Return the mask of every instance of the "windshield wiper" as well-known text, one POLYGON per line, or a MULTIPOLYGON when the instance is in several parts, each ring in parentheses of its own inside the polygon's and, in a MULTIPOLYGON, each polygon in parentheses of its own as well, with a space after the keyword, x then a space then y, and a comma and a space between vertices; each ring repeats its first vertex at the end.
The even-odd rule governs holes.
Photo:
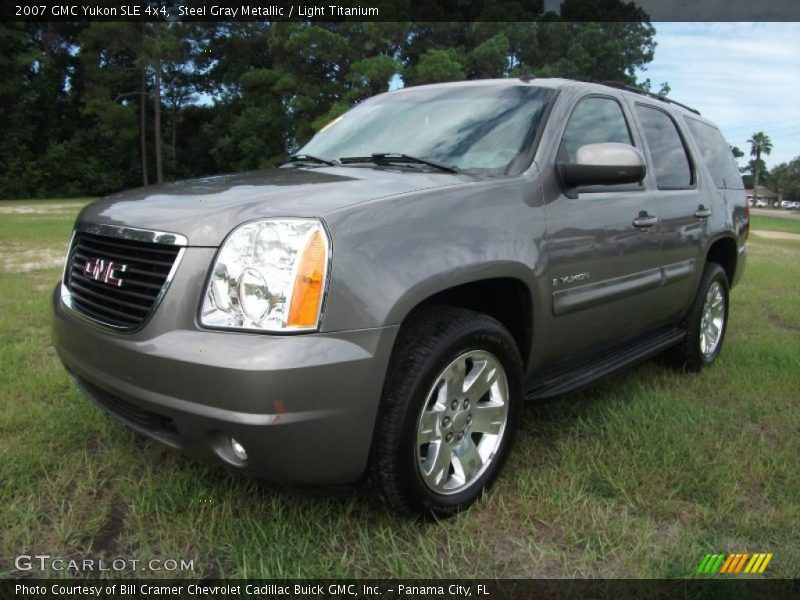
POLYGON ((444 164, 430 159, 422 158, 400 153, 374 153, 369 156, 360 157, 356 156, 352 157, 343 157, 338 159, 339 164, 346 164, 364 162, 369 162, 380 165, 403 164, 421 164, 435 168, 450 173, 460 173, 461 171, 456 166, 444 164))
POLYGON ((304 154, 296 154, 290 156, 278 165, 282 165, 291 163, 302 162, 322 164, 330 166, 337 166, 337 162, 325 159, 310 155, 304 154))

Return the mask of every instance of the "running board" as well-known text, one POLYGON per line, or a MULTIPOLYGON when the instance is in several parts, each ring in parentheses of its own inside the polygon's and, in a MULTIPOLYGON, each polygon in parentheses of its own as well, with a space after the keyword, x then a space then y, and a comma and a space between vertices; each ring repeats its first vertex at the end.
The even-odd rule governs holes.
POLYGON ((613 347, 591 359, 546 370, 537 376, 525 387, 524 400, 541 400, 577 390, 587 386, 613 373, 654 356, 683 340, 685 333, 683 329, 671 327, 657 330, 621 345, 613 347))

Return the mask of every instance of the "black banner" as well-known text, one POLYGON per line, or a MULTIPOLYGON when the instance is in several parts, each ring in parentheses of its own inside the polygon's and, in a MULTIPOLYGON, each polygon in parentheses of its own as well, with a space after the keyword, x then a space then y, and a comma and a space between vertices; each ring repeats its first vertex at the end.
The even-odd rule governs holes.
POLYGON ((271 21, 335 21, 500 22, 522 22, 552 18, 579 21, 640 21, 648 18, 652 21, 800 21, 800 3, 795 0, 761 0, 757 2, 733 0, 616 0, 462 0, 336 0, 285 2, 280 0, 4 0, 0 5, 0 20, 48 22, 67 21, 184 21, 226 22, 271 21))
POLYGON ((103 579, 49 580, 26 579, 0 581, 0 595, 4 598, 33 599, 136 598, 153 598, 181 600, 198 598, 215 599, 284 599, 353 600, 513 600, 531 598, 627 599, 631 598, 727 598, 763 598, 788 600, 800 597, 800 580, 743 579, 714 578, 691 580, 401 580, 108 580, 103 579))

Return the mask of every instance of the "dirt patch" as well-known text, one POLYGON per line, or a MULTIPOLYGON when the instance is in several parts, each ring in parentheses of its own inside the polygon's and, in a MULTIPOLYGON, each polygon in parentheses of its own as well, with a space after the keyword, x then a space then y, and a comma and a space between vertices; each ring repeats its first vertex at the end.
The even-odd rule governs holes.
POLYGON ((49 203, 39 205, 33 204, 29 204, 18 206, 4 206, 0 207, 0 214, 29 215, 67 214, 74 213, 83 208, 84 204, 70 203, 49 203))
POLYGON ((752 230, 751 233, 756 236, 765 238, 770 239, 787 240, 800 241, 800 234, 793 233, 787 232, 782 232, 766 230, 752 230))
POLYGON ((793 324, 788 322, 778 315, 771 312, 768 316, 768 321, 780 329, 787 332, 793 332, 800 331, 800 327, 798 327, 793 324))
POLYGON ((501 568, 508 578, 519 579, 535 578, 540 579, 556 579, 564 577, 565 571, 565 566, 559 555, 559 549, 550 545, 536 544, 531 544, 528 539, 514 536, 504 536, 503 540, 497 540, 492 549, 492 559, 497 566, 501 568))
POLYGON ((753 241, 752 243, 748 243, 748 250, 750 254, 769 257, 774 257, 783 259, 789 257, 793 259, 797 257, 800 252, 796 248, 789 246, 785 246, 776 244, 772 245, 762 244, 757 241, 753 241))
POLYGON ((751 209, 751 215, 786 219, 790 220, 795 219, 800 219, 800 211, 796 212, 791 212, 784 210, 779 210, 763 208, 754 208, 751 209))
POLYGON ((29 272, 44 269, 49 269, 62 266, 64 262, 64 249, 50 247, 26 248, 19 244, 10 244, 8 245, 0 245, 0 271, 15 273, 29 272))
POLYGON ((98 551, 113 554, 117 547, 117 537, 125 530, 125 507, 121 498, 116 493, 111 502, 108 514, 104 523, 94 537, 92 544, 92 549, 98 551))

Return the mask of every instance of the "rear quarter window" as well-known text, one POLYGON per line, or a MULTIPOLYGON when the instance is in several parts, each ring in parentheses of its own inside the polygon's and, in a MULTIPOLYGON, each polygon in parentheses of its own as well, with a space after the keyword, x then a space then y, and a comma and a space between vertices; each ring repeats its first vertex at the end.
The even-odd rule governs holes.
POLYGON ((687 116, 685 119, 689 129, 700 151, 702 160, 708 167, 715 185, 721 189, 744 189, 742 179, 729 145, 724 138, 721 132, 715 127, 687 116))

